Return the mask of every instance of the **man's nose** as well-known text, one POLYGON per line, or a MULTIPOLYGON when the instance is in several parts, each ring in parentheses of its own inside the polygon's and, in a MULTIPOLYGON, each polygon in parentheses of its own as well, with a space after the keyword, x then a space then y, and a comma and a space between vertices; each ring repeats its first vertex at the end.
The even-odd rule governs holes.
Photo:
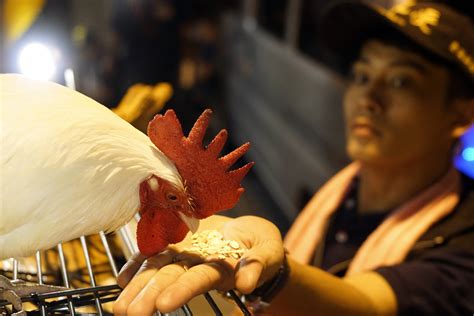
POLYGON ((380 86, 375 83, 367 85, 365 89, 360 93, 356 101, 359 111, 367 112, 371 114, 378 114, 382 112, 383 108, 383 99, 381 91, 380 86))

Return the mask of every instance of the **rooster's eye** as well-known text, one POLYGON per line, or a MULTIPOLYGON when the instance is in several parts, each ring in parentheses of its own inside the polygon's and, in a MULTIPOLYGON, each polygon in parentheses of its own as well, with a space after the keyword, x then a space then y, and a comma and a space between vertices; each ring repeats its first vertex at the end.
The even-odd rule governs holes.
POLYGON ((176 201, 177 200, 177 196, 173 194, 169 193, 168 195, 167 193, 167 199, 172 201, 176 201))

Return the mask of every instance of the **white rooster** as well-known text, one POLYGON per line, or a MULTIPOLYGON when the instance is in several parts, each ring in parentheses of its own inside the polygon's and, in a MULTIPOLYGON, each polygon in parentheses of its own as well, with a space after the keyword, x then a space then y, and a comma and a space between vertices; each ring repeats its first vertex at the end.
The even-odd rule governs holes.
POLYGON ((0 75, 0 128, 1 132, 0 171, 0 259, 26 256, 80 236, 97 233, 102 230, 109 232, 115 230, 129 221, 138 210, 141 215, 137 230, 137 241, 141 253, 151 255, 160 251, 169 244, 181 241, 188 231, 197 229, 198 220, 235 205, 243 191, 240 182, 251 167, 250 163, 236 170, 228 171, 231 165, 248 150, 247 143, 222 158, 218 157, 227 137, 226 130, 221 131, 207 148, 203 148, 202 141, 212 111, 206 110, 199 118, 188 137, 183 136, 181 127, 173 111, 154 117, 148 128, 148 137, 95 101, 75 91, 51 82, 32 80, 20 75, 0 75))

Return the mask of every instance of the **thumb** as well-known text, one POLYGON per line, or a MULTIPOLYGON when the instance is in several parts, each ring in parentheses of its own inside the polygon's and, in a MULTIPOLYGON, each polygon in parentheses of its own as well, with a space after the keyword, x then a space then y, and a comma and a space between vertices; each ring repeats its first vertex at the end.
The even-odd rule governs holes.
POLYGON ((277 274, 284 259, 284 249, 280 240, 267 240, 265 242, 261 243, 247 251, 238 264, 235 278, 237 290, 245 294, 251 293, 256 288, 262 285, 266 281, 272 279, 277 274))
POLYGON ((262 259, 258 257, 253 257, 250 255, 241 259, 237 267, 236 276, 236 281, 235 285, 237 290, 243 294, 247 294, 251 293, 254 289, 258 287, 262 274, 264 270, 264 264, 262 259))

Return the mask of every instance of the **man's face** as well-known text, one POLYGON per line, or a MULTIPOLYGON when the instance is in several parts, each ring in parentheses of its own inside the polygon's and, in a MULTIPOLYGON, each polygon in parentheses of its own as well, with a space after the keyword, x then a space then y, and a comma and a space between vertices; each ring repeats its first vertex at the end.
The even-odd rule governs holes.
POLYGON ((449 155, 453 140, 451 135, 453 127, 453 112, 450 106, 445 103, 449 76, 447 70, 414 53, 371 39, 362 47, 360 57, 353 65, 352 71, 353 75, 344 98, 344 107, 348 155, 354 160, 381 165, 407 163, 429 159, 444 159, 449 155))

